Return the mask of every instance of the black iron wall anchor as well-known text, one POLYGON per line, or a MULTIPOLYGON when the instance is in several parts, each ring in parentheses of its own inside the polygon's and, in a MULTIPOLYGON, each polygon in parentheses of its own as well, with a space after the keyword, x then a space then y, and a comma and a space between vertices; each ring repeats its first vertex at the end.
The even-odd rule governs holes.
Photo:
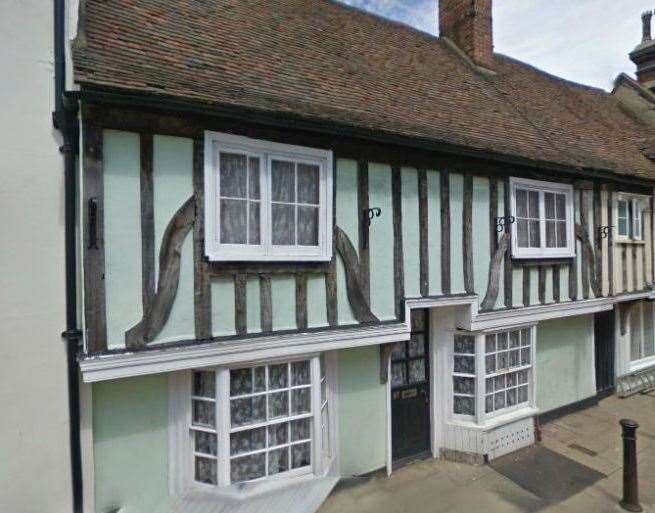
POLYGON ((90 198, 87 205, 88 211, 88 221, 89 225, 88 234, 88 242, 87 249, 98 249, 98 235, 97 231, 98 215, 98 203, 96 198, 90 198))
POLYGON ((611 225, 606 225, 608 226, 599 226, 597 227, 598 233, 599 238, 604 239, 608 238, 610 231, 612 227, 611 225))
POLYGON ((513 224, 516 220, 514 216, 506 216, 502 217, 495 217, 496 231, 499 233, 501 233, 507 229, 509 225, 513 224))
POLYGON ((633 512, 640 512, 644 510, 639 503, 637 462, 636 447, 636 431, 639 426, 634 420, 627 419, 623 419, 619 421, 622 428, 623 448, 623 497, 620 504, 623 509, 633 512))
MULTIPOLYGON (((378 207, 371 208, 365 209, 362 212, 362 222, 366 227, 370 227, 372 219, 375 217, 380 217, 381 213, 381 209, 378 207)), ((363 230, 363 239, 362 244, 364 248, 368 248, 368 230, 363 230)))

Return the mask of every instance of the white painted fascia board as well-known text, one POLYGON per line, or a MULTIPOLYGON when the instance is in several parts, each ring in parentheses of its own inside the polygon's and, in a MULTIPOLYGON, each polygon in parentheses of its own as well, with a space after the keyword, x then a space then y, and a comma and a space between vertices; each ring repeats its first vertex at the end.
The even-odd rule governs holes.
POLYGON ((104 355, 86 358, 80 361, 80 368, 85 383, 220 365, 231 365, 275 358, 291 357, 304 354, 404 341, 409 340, 409 328, 403 322, 383 325, 346 329, 333 329, 328 331, 282 335, 268 336, 246 340, 235 340, 183 347, 155 349, 147 351, 104 355))
POLYGON ((513 326, 558 318, 582 315, 603 311, 612 310, 616 302, 615 298, 596 298, 587 300, 519 308, 512 310, 505 310, 481 313, 471 321, 471 325, 464 328, 474 331, 493 329, 513 326))

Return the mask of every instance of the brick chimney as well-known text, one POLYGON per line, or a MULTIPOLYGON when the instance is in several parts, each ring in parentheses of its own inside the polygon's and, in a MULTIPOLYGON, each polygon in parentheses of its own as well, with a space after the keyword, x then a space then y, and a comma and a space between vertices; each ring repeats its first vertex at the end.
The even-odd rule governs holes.
POLYGON ((472 59, 475 63, 487 68, 493 68, 493 42, 492 19, 492 0, 439 0, 439 27, 440 35, 448 38, 472 59))
POLYGON ((652 91, 655 91, 655 41, 652 40, 651 29, 651 24, 653 13, 652 11, 646 11, 641 15, 642 23, 642 41, 629 55, 630 59, 634 62, 637 67, 636 73, 638 81, 644 86, 652 91))

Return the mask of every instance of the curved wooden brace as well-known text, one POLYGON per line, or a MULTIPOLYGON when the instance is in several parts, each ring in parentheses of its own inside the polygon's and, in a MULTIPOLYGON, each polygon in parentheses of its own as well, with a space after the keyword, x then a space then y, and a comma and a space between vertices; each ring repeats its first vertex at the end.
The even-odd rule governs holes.
POLYGON ((192 229, 195 217, 195 200, 193 195, 181 206, 171 219, 167 226, 163 237, 159 254, 159 273, 156 293, 148 308, 144 313, 141 321, 127 331, 125 337, 127 348, 141 347, 151 341, 160 333, 168 319, 172 308, 179 284, 180 271, 181 249, 183 242, 192 229))
POLYGON ((499 290, 500 270, 503 258, 507 250, 508 241, 509 239, 507 233, 504 233, 500 239, 499 238, 498 246, 491 260, 488 275, 488 285, 485 297, 480 306, 480 310, 491 310, 495 306, 499 290))
POLYGON ((579 224, 575 224, 575 235, 581 242, 584 245, 587 258, 582 263, 582 265, 586 265, 588 269, 590 280, 590 284, 595 296, 597 297, 601 295, 601 276, 596 276, 595 254, 587 233, 583 226, 579 224))
POLYGON ((378 322, 378 318, 372 313, 364 294, 360 278, 360 266, 357 254, 352 244, 347 235, 342 229, 337 226, 334 233, 336 249, 343 261, 346 277, 347 296, 356 319, 359 323, 374 322, 378 322))

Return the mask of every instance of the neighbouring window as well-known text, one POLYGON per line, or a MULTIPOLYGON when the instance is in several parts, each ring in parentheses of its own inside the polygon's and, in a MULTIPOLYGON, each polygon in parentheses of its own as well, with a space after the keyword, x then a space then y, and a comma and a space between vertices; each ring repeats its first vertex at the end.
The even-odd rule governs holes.
POLYGON ((570 257, 574 256, 573 217, 573 190, 570 185, 524 179, 512 178, 510 182, 511 192, 511 212, 516 221, 512 224, 512 255, 516 258, 547 258, 570 257))
POLYGON ((330 386, 325 357, 306 359, 239 368, 223 368, 193 371, 190 401, 190 426, 193 467, 193 481, 206 485, 223 486, 287 475, 291 476, 313 472, 321 472, 329 465, 332 458, 330 419, 330 386), (317 454, 319 461, 314 461, 317 454))
POLYGON ((476 414, 476 373, 475 356, 476 352, 475 343, 475 337, 468 335, 456 335, 454 339, 453 362, 453 413, 460 415, 467 415, 471 416, 476 414))
POLYGON ((650 301, 643 301, 632 307, 630 314, 630 361, 634 362, 655 356, 655 336, 653 328, 653 314, 654 316, 653 303, 650 301))
POLYGON ((620 195, 617 201, 616 216, 617 237, 618 241, 634 240, 638 241, 643 240, 643 209, 644 211, 643 199, 625 195, 620 195))
POLYGON ((452 356, 453 360, 452 392, 453 396, 453 415, 472 418, 481 423, 485 418, 498 415, 531 405, 533 393, 532 376, 533 354, 533 326, 492 333, 458 333, 454 336, 452 356))
POLYGON ((529 382, 532 356, 531 329, 524 329, 506 332, 485 335, 485 413, 492 413, 525 405, 529 400, 529 382))
POLYGON ((210 260, 329 260, 331 255, 332 206, 332 155, 329 151, 283 144, 220 133, 206 132, 205 141, 205 251, 210 260))

